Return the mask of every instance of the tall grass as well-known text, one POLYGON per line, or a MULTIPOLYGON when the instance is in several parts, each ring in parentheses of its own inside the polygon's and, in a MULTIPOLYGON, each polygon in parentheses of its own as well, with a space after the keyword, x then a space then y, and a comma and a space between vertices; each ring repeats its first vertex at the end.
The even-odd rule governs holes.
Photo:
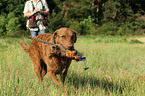
MULTIPOLYGON (((128 41, 125 37, 99 37, 86 36, 82 37, 79 37, 77 43, 75 44, 75 48, 80 51, 85 53, 85 55, 87 58, 86 63, 90 70, 84 71, 83 69, 85 66, 83 62, 77 62, 73 61, 71 65, 65 82, 65 86, 68 90, 71 96, 121 96, 119 95, 128 96, 143 96, 145 93, 145 45, 137 42, 128 41)), ((32 65, 28 54, 23 52, 23 51, 19 44, 19 41, 22 40, 29 44, 31 40, 24 38, 8 38, 6 39, 0 39, 0 83, 0 96, 61 96, 63 92, 62 92, 61 88, 57 88, 53 82, 46 75, 43 81, 42 86, 39 86, 38 79, 33 70, 33 66, 32 65)))

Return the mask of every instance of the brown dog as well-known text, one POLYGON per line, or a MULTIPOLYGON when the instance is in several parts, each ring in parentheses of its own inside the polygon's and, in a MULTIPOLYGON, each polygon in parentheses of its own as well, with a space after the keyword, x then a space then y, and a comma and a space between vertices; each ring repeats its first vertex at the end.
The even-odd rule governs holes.
MULTIPOLYGON (((47 45, 42 43, 35 40, 32 40, 30 46, 28 46, 22 41, 20 41, 20 44, 25 52, 28 52, 31 59, 32 63, 34 67, 35 73, 37 74, 40 84, 43 79, 43 77, 47 72, 47 74, 51 80, 52 79, 54 83, 58 86, 63 86, 64 81, 67 74, 68 69, 72 60, 72 59, 61 57, 61 55, 56 55, 52 56, 51 53, 53 50, 52 46, 47 45), (56 74, 60 74, 62 82, 60 82, 56 76, 56 74)), ((73 30, 68 28, 61 28, 57 30, 52 34, 47 33, 38 35, 36 38, 39 38, 41 40, 53 43, 54 44, 62 44, 66 49, 73 50, 74 48, 74 43, 75 43, 77 39, 76 35, 76 31, 73 30)))

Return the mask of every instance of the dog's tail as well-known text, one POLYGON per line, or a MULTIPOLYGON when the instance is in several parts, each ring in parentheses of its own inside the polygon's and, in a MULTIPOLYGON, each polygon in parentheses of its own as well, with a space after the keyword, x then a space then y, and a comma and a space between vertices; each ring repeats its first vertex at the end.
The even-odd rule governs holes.
POLYGON ((24 43, 26 42, 20 41, 19 43, 22 47, 25 52, 28 53, 29 51, 29 46, 24 43))

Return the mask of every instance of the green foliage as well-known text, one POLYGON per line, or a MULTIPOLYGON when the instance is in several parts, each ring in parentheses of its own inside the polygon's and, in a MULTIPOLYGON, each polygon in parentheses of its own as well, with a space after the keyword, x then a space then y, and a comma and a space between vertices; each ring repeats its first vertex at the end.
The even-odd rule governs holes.
POLYGON ((105 11, 103 12, 104 16, 103 22, 104 20, 104 22, 113 21, 118 21, 116 20, 120 21, 121 17, 119 17, 123 15, 120 15, 121 11, 121 4, 119 2, 115 1, 109 1, 105 3, 105 11))
POLYGON ((82 36, 84 34, 91 34, 95 33, 97 25, 96 27, 96 24, 93 23, 94 19, 90 18, 92 17, 90 16, 86 19, 85 19, 82 21, 80 23, 81 28, 82 28, 81 32, 82 36))
POLYGON ((4 15, 0 15, 0 36, 7 34, 6 33, 6 28, 5 27, 6 23, 6 19, 4 15))
MULTIPOLYGON (((77 31, 81 35, 96 35, 100 34, 111 35, 140 35, 145 33, 145 27, 144 12, 145 14, 144 1, 142 0, 92 0, 46 0, 50 9, 49 21, 49 25, 47 28, 47 32, 52 33, 57 29, 61 27, 69 27, 77 31)), ((23 9, 24 11, 24 6, 27 0, 2 0, 0 3, 0 17, 2 18, 0 21, 2 22, 0 25, 0 35, 2 36, 7 34, 5 33, 12 34, 10 35, 15 34, 17 33, 14 33, 20 29, 24 31, 26 30, 26 18, 24 18, 23 9), (16 18, 12 20, 11 19, 11 18, 16 18), (13 33, 11 32, 13 29, 13 33), (15 22, 16 24, 13 23, 15 22), (6 28, 9 27, 11 28, 6 28)))
POLYGON ((104 14, 104 18, 102 20, 103 26, 102 24, 101 30, 102 28, 102 33, 106 33, 108 35, 131 35, 140 34, 144 34, 144 32, 137 32, 137 30, 145 29, 142 26, 142 25, 144 21, 144 19, 141 24, 140 20, 137 19, 140 17, 135 14, 134 13, 131 6, 130 7, 130 2, 122 1, 107 1, 109 2, 105 2, 105 6, 104 9, 105 7, 103 14, 104 14))
POLYGON ((14 36, 18 34, 20 29, 21 24, 19 22, 19 18, 17 17, 15 17, 14 13, 9 13, 7 19, 8 22, 6 26, 7 34, 7 36, 14 36))
POLYGON ((132 43, 138 43, 142 44, 144 43, 136 39, 133 39, 129 42, 132 43))
POLYGON ((100 34, 111 35, 116 35, 116 32, 118 28, 118 24, 117 26, 116 22, 107 22, 109 23, 104 23, 101 27, 101 31, 102 33, 100 34))
POLYGON ((64 27, 68 25, 66 24, 70 22, 68 21, 66 22, 64 17, 63 19, 64 14, 62 12, 58 14, 53 10, 53 11, 49 17, 48 15, 49 24, 48 29, 50 33, 52 33, 57 29, 61 27, 64 27))
POLYGON ((82 33, 80 33, 81 31, 82 30, 79 22, 75 20, 72 20, 71 25, 69 27, 72 29, 77 31, 79 35, 80 34, 82 33))
POLYGON ((92 0, 77 0, 71 1, 72 0, 68 1, 64 2, 64 3, 67 7, 66 11, 69 13, 68 16, 69 17, 79 21, 81 21, 86 18, 90 15, 92 14, 92 11, 93 13, 95 9, 93 5, 92 7, 92 0))
POLYGON ((84 21, 79 22, 77 21, 73 21, 70 26, 70 28, 75 29, 73 30, 79 31, 77 32, 81 35, 89 35, 96 34, 96 30, 97 24, 93 23, 94 19, 93 18, 92 19, 90 15, 88 18, 83 20, 84 21))
POLYGON ((129 29, 127 25, 126 24, 122 24, 117 31, 117 35, 131 35, 133 32, 133 30, 129 29))

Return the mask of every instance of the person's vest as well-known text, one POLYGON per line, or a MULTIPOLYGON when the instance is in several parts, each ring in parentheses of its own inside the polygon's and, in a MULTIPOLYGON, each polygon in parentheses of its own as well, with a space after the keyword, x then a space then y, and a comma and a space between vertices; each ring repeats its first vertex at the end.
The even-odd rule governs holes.
MULTIPOLYGON (((31 28, 35 28, 38 27, 36 17, 37 16, 33 15, 28 18, 29 22, 29 26, 27 27, 31 28)), ((43 25, 46 26, 48 25, 48 22, 47 15, 41 14, 41 20, 43 25)), ((33 2, 34 1, 31 1, 32 7, 33 5, 33 11, 35 8, 33 2)), ((42 5, 44 11, 45 7, 43 5, 42 1, 40 0, 42 5)))

